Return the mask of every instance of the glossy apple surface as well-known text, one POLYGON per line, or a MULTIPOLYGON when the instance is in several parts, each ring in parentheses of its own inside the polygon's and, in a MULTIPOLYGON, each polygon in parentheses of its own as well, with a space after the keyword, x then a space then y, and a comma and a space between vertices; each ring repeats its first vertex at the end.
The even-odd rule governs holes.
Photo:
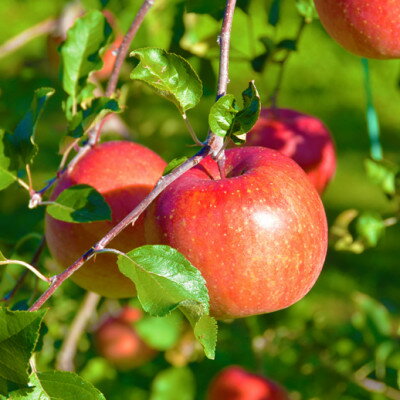
POLYGON ((118 368, 124 370, 134 368, 144 364, 151 360, 155 356, 157 352, 146 344, 137 333, 134 327, 133 323, 140 319, 140 310, 130 307, 126 307, 116 316, 112 316, 103 321, 100 326, 96 329, 94 337, 96 347, 99 353, 118 368), (139 317, 133 319, 132 316, 139 317))
POLYGON ((210 385, 207 396, 207 400, 290 400, 285 390, 280 386, 274 382, 262 376, 250 373, 238 366, 233 366, 224 369, 216 376, 210 385))
POLYGON ((327 248, 327 225, 324 209, 319 196, 302 169, 291 159, 274 150, 260 147, 245 147, 226 150, 226 178, 220 179, 217 164, 209 157, 177 179, 150 206, 145 219, 146 239, 149 243, 167 244, 177 249, 191 261, 201 272, 206 281, 210 296, 211 313, 218 318, 235 318, 275 311, 289 306, 302 298, 313 286, 322 268, 327 248))
POLYGON ((270 109, 264 108, 261 112, 258 121, 252 130, 247 134, 246 141, 246 146, 263 146, 277 150, 296 161, 303 169, 307 174, 310 180, 321 195, 336 171, 336 159, 334 143, 328 130, 322 122, 315 117, 292 110, 280 108, 270 109))
MULTIPOLYGON (((46 239, 51 253, 59 265, 66 268, 128 214, 151 190, 161 175, 166 164, 159 156, 149 149, 141 145, 126 141, 116 141, 99 144, 78 161, 72 172, 63 174, 50 198, 55 199, 61 192, 72 185, 81 184, 87 184, 92 186, 104 196, 112 211, 112 220, 79 224, 63 222, 46 215, 45 224, 46 239)), ((116 256, 109 254, 101 254, 90 260, 70 278, 83 288, 100 294, 104 296, 117 298, 134 296, 135 292, 133 283, 119 272, 116 262, 116 256)), ((129 251, 138 246, 145 244, 143 218, 139 218, 133 227, 129 226, 110 243, 109 247, 118 249, 125 252, 129 251)))
POLYGON ((400 42, 398 38, 400 35, 400 1, 394 0, 314 0, 318 14, 322 24, 325 28, 329 35, 350 52, 363 57, 381 59, 400 58, 400 42))

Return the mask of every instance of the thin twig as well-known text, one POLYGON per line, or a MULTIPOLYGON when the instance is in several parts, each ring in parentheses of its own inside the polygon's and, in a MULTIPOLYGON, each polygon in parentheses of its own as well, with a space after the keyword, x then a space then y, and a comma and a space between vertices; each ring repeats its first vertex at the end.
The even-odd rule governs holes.
POLYGON ((57 20, 53 18, 49 18, 35 25, 20 33, 16 36, 10 39, 0 46, 0 59, 5 57, 11 53, 17 50, 24 45, 30 41, 42 35, 50 33, 54 31, 57 24, 57 20))
POLYGON ((7 265, 14 264, 23 266, 28 269, 32 272, 39 278, 44 281, 48 283, 50 283, 51 279, 46 277, 38 271, 35 267, 30 264, 23 261, 17 260, 13 260, 12 259, 8 260, 0 261, 0 265, 7 265))
POLYGON ((95 310, 100 300, 101 296, 92 292, 88 292, 85 297, 81 306, 73 321, 59 352, 56 363, 56 369, 64 371, 75 371, 75 366, 74 361, 78 346, 79 340, 95 310))

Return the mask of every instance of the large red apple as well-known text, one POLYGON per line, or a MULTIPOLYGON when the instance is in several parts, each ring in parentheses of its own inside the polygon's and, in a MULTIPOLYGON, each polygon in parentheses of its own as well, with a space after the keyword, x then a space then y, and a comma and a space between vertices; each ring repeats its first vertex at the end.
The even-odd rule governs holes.
MULTIPOLYGON (((91 185, 104 196, 112 211, 112 220, 80 224, 64 222, 53 218, 47 213, 45 223, 46 239, 51 253, 56 261, 64 268, 68 266, 87 250, 130 212, 152 189, 156 182, 160 177, 166 164, 159 156, 149 149, 141 145, 126 141, 114 141, 98 145, 81 158, 72 171, 63 174, 51 196, 51 200, 55 199, 61 192, 72 185, 83 184, 91 185)), ((120 298, 135 295, 135 288, 131 281, 120 273, 116 261, 116 256, 109 254, 100 254, 90 260, 70 278, 83 288, 100 294, 104 296, 120 298)), ((143 218, 139 218, 133 227, 129 226, 112 241, 109 246, 127 252, 138 246, 145 244, 143 218)))
POLYGON ((395 0, 315 0, 315 4, 321 21, 328 33, 332 37, 347 50, 355 54, 363 57, 381 59, 400 58, 400 43, 399 39, 400 33, 400 2, 395 0))
POLYGON ((207 400, 289 400, 288 394, 286 392, 283 388, 274 382, 262 376, 250 373, 238 366, 233 366, 226 368, 217 375, 212 382, 208 391, 207 400))
POLYGON ((275 311, 289 306, 303 297, 313 286, 322 268, 327 248, 327 226, 325 212, 319 196, 302 169, 291 159, 274 150, 260 147, 244 147, 226 150, 226 177, 221 179, 217 164, 209 157, 177 179, 155 200, 148 210, 145 221, 146 238, 149 243, 167 244, 177 249, 191 261, 201 272, 206 281, 210 296, 211 313, 218 318, 233 318, 275 311))
POLYGON ((117 316, 111 316, 104 320, 96 330, 94 336, 96 348, 100 354, 118 368, 124 370, 134 368, 144 364, 151 360, 155 356, 157 352, 146 344, 137 333, 133 324, 141 318, 140 310, 130 307, 125 307, 117 316))
POLYGON ((336 165, 335 147, 329 131, 321 121, 315 117, 294 110, 279 108, 264 109, 261 112, 258 120, 253 129, 247 134, 246 145, 251 146, 263 146, 277 150, 296 161, 306 172, 310 180, 321 195, 335 173, 336 165))

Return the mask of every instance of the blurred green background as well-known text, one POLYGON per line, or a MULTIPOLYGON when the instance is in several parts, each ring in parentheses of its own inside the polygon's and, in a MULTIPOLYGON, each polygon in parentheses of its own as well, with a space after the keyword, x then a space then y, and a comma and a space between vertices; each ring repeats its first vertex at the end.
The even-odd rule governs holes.
MULTIPOLYGON (((215 373, 227 365, 237 364, 275 379, 288 388, 294 400, 400 399, 399 383, 400 353, 398 346, 400 298, 398 287, 400 280, 400 233, 398 225, 388 229, 378 247, 357 255, 330 249, 324 269, 315 287, 302 301, 288 309, 268 315, 221 324, 216 361, 202 360, 188 363, 196 381, 196 399, 203 399, 207 385, 215 373), (393 393, 378 385, 368 384, 367 378, 396 389, 393 393)), ((365 119, 365 92, 360 59, 348 53, 327 36, 316 19, 306 26, 298 46, 287 62, 278 105, 318 116, 330 129, 336 142, 338 161, 337 173, 323 198, 330 225, 338 214, 348 208, 376 211, 384 215, 392 213, 395 205, 365 176, 363 161, 369 154, 369 144, 365 119)), ((37 137, 40 151, 33 168, 35 189, 39 189, 46 179, 53 177, 59 162, 58 146, 65 133, 66 121, 61 110, 61 102, 65 97, 58 78, 47 57, 47 37, 41 36, 0 60, 0 127, 12 130, 29 106, 34 89, 43 86, 55 87, 56 91, 39 126, 37 137)), ((184 14, 183 1, 158 0, 142 26, 132 47, 155 46, 173 50, 185 55, 199 73, 204 85, 204 96, 200 104, 188 114, 199 137, 204 138, 207 131, 207 113, 214 100, 218 62, 217 37, 221 23, 209 15, 184 14)), ((267 23, 272 0, 251 0, 247 14, 241 9, 236 10, 232 35, 229 92, 239 95, 253 78, 266 105, 277 78, 278 66, 268 64, 262 74, 253 72, 250 61, 265 50, 259 37, 267 36, 274 41, 293 38, 301 21, 293 0, 282 1, 279 23, 275 28, 267 23)), ((122 116, 132 131, 132 140, 142 143, 156 151, 167 160, 194 152, 184 125, 173 105, 158 97, 140 83, 129 83, 128 75, 131 67, 127 61, 120 80, 127 93, 127 107, 122 116)), ((91 381, 110 399, 147 399, 153 377, 169 365, 161 353, 152 363, 132 371, 120 373, 96 355, 88 333, 81 340, 77 371, 91 381)), ((375 106, 380 119, 382 144, 385 158, 399 162, 400 117, 399 61, 370 61, 375 106)), ((33 232, 42 233, 43 210, 28 210, 26 191, 15 185, 0 193, 0 246, 9 255, 20 239, 33 232)), ((0 14, 4 23, 0 25, 0 44, 44 19, 57 16, 67 1, 1 0, 0 14)), ((51 301, 52 306, 47 318, 49 329, 40 361, 45 369, 53 366, 54 354, 83 296, 83 291, 69 283, 61 288, 51 301)), ((125 32, 141 3, 133 0, 111 0, 106 6, 116 14, 120 29, 125 32)), ((2 295, 10 289, 20 271, 14 266, 5 270, 0 286, 2 295)), ((33 238, 22 244, 16 252, 20 258, 28 258, 37 238, 33 238)), ((30 276, 25 289, 16 300, 25 300, 35 284, 30 276)), ((85 8, 99 7, 97 0, 84 0, 85 8)), ((47 253, 43 263, 52 264, 47 253)), ((103 303, 99 310, 106 310, 109 305, 103 303)))

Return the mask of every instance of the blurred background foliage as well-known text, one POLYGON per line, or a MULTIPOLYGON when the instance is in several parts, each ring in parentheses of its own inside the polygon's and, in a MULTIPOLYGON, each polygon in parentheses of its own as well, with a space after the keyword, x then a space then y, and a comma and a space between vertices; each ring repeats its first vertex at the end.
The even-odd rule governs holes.
MULTIPOLYGON (((400 399, 400 352, 398 347, 400 299, 398 284, 400 280, 400 233, 398 225, 389 228, 378 246, 361 254, 353 254, 330 249, 324 269, 315 287, 305 299, 288 309, 268 315, 221 323, 216 361, 205 360, 195 352, 186 358, 160 353, 153 362, 131 371, 120 372, 96 354, 91 338, 91 331, 97 322, 97 315, 93 316, 91 327, 81 340, 77 360, 78 372, 93 383, 110 399, 148 400, 155 376, 174 364, 182 367, 186 365, 194 376, 196 399, 203 399, 208 384, 217 371, 230 364, 237 364, 276 380, 289 389, 294 400, 307 399, 311 400, 400 399)), ((287 62, 277 105, 316 115, 323 120, 332 132, 337 146, 338 166, 336 176, 323 198, 330 225, 338 214, 349 208, 379 212, 384 215, 393 213, 395 206, 366 176, 362 162, 369 154, 369 144, 365 119, 365 92, 360 59, 346 52, 328 37, 318 19, 305 26, 297 47, 287 62)), ((40 123, 37 138, 40 151, 33 167, 35 189, 41 188, 46 179, 53 177, 59 162, 58 148, 66 129, 66 121, 60 107, 64 97, 57 71, 52 68, 47 55, 47 37, 41 36, 0 60, 0 118, 2 127, 12 130, 29 106, 34 89, 43 86, 55 87, 56 91, 40 123)), ((216 14, 186 13, 183 0, 158 0, 137 35, 132 47, 157 46, 179 53, 189 60, 198 72, 204 84, 204 96, 199 106, 188 114, 199 137, 204 138, 207 131, 207 113, 214 100, 218 64, 219 2, 190 0, 188 4, 197 12, 207 11, 212 6, 216 14)), ((239 96, 250 80, 255 79, 263 104, 267 105, 279 72, 279 65, 266 62, 263 72, 254 72, 251 61, 266 53, 266 44, 294 38, 302 21, 294 0, 282 0, 278 19, 269 15, 273 0, 251 0, 242 2, 236 12, 233 26, 229 92, 239 96)), ((122 72, 121 83, 127 97, 126 109, 122 116, 132 131, 132 140, 142 143, 156 151, 167 160, 194 152, 184 125, 173 105, 156 96, 144 85, 129 82, 130 63, 129 59, 122 72)), ((43 230, 43 210, 29 210, 27 193, 15 184, 0 194, 0 246, 7 255, 29 260, 43 230)), ((399 61, 370 61, 375 106, 380 119, 382 144, 385 158, 399 163, 400 116, 399 61)), ((48 330, 38 362, 42 369, 53 367, 55 355, 83 297, 83 290, 68 282, 52 297, 46 321, 48 330)), ((1 0, 0 44, 45 19, 59 14, 68 1, 1 0)), ((120 31, 126 31, 141 2, 130 0, 110 0, 106 6, 116 15, 120 31)), ((14 307, 22 307, 43 288, 29 275, 25 286, 13 300, 14 307)), ((21 271, 16 265, 2 271, 1 296, 12 288, 21 271)), ((116 310, 118 302, 103 300, 97 314, 116 310)), ((181 388, 191 400, 194 383, 190 378, 181 388)), ((95 0, 81 0, 86 8, 100 8, 102 2, 95 0)), ((154 389, 150 400, 182 399, 157 394, 154 389)), ((53 269, 51 258, 46 252, 42 263, 53 269)), ((160 377, 172 386, 176 381, 167 374, 160 377)))

